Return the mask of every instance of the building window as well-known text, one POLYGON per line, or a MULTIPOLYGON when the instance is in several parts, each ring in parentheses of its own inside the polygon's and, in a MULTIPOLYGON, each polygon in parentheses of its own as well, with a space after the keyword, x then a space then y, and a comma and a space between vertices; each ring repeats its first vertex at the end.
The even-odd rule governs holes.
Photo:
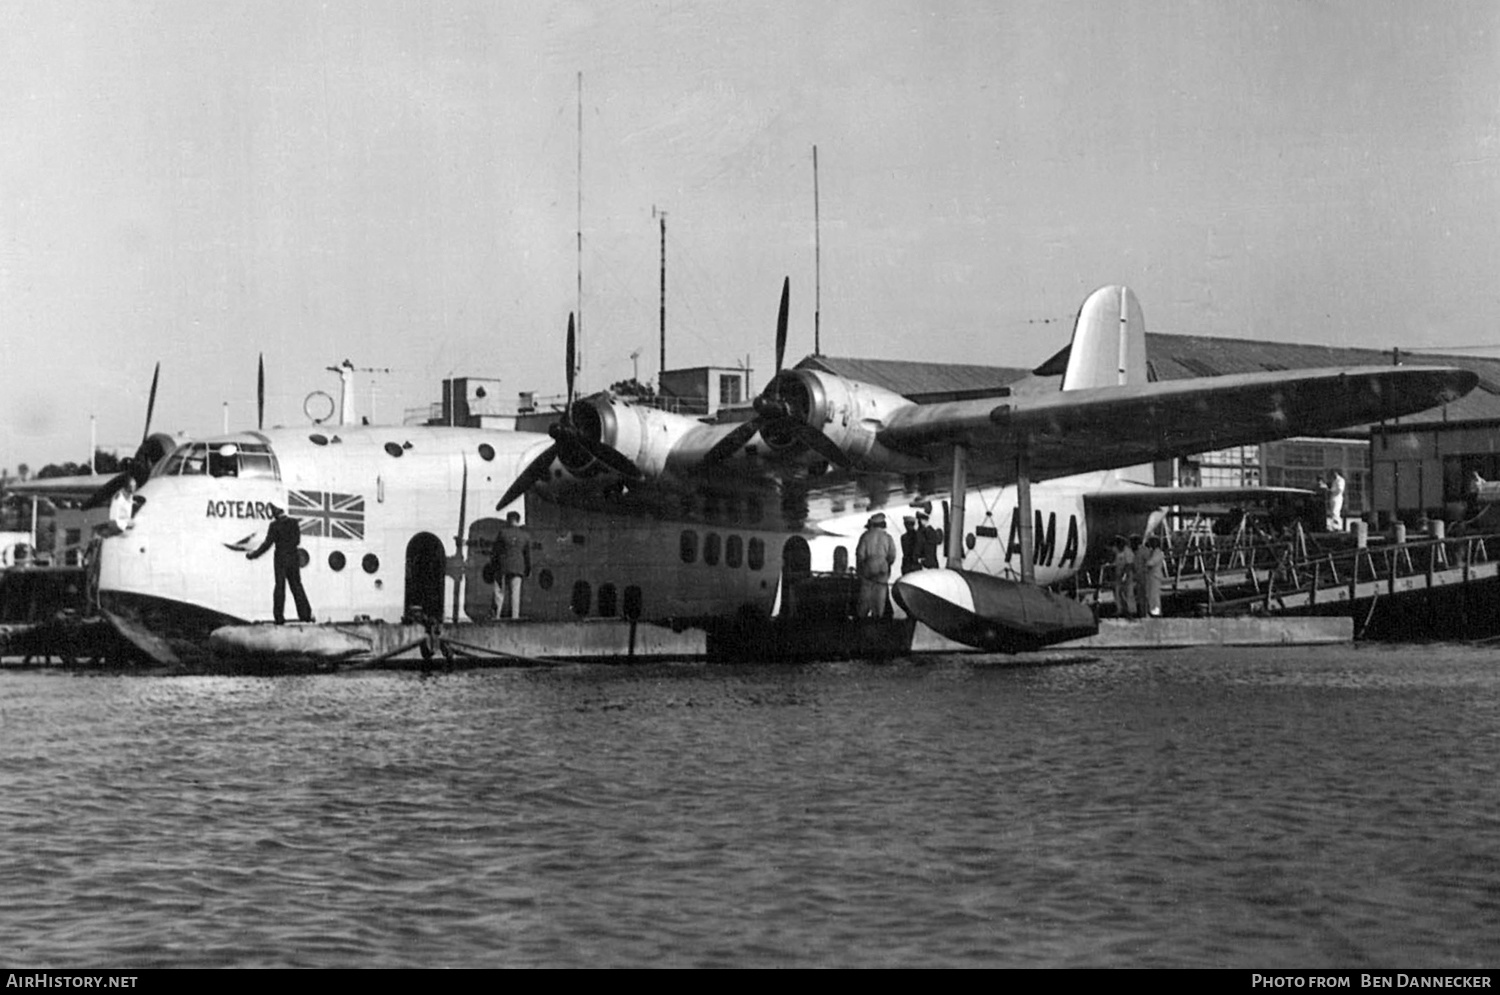
POLYGON ((741 565, 743 557, 743 539, 738 535, 731 535, 726 538, 724 555, 726 567, 737 568, 741 565))
POLYGON ((698 538, 697 533, 692 530, 683 530, 680 535, 680 558, 683 563, 690 564, 695 563, 697 558, 698 538))
POLYGON ((703 547, 703 562, 710 567, 719 564, 720 554, 720 537, 717 533, 711 532, 705 535, 703 547))
POLYGON ((613 584, 606 583, 600 585, 598 592, 597 608, 600 617, 614 617, 617 612, 617 590, 613 584))
POLYGON ((758 571, 763 568, 765 560, 765 551, 764 540, 752 536, 747 545, 747 564, 750 569, 758 571))
POLYGON ((719 379, 719 404, 731 406, 740 404, 742 400, 742 381, 739 375, 733 374, 720 374, 719 379))

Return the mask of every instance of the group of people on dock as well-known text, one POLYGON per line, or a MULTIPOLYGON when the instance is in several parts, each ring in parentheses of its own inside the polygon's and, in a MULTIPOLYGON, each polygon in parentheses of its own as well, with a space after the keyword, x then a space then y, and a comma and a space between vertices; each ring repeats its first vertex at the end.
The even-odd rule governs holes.
POLYGON ((1123 536, 1116 536, 1111 542, 1112 557, 1110 563, 1113 593, 1117 616, 1123 618, 1161 617, 1161 595, 1166 560, 1160 537, 1152 536, 1144 540, 1140 535, 1133 535, 1128 540, 1123 536))

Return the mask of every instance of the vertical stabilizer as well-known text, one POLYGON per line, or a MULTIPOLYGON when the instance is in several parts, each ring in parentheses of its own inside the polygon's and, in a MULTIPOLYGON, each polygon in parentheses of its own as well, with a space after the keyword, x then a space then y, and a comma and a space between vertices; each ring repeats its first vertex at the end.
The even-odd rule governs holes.
POLYGON ((1108 286, 1094 291, 1084 302, 1077 319, 1061 390, 1072 390, 1132 384, 1145 384, 1148 379, 1144 320, 1139 300, 1128 287, 1108 286))

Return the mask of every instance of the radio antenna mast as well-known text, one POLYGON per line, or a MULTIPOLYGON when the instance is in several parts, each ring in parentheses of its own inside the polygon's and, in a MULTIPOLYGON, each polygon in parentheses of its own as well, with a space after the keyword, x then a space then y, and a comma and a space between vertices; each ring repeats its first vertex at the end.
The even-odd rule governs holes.
POLYGON ((583 297, 582 242, 582 181, 583 159, 583 131, 582 72, 578 70, 577 77, 577 286, 577 300, 576 304, 578 344, 575 357, 575 367, 570 373, 570 377, 576 377, 582 366, 584 332, 583 297))
MULTIPOLYGON (((660 371, 664 372, 666 368, 666 222, 667 212, 653 207, 653 214, 659 218, 660 226, 660 297, 659 314, 660 336, 660 371)), ((658 384, 661 382, 659 372, 658 384)))
POLYGON ((814 191, 815 231, 815 309, 814 313, 815 331, 814 355, 821 356, 820 323, 821 277, 820 250, 820 231, 817 145, 812 148, 814 191))

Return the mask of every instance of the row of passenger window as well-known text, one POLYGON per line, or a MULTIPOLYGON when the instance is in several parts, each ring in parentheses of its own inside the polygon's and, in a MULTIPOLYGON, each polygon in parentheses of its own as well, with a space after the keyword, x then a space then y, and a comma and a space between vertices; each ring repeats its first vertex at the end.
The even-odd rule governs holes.
POLYGON ((611 583, 600 584, 597 591, 597 605, 595 606, 592 587, 586 580, 577 580, 572 588, 570 606, 574 614, 580 617, 589 616, 591 607, 595 607, 597 616, 603 618, 623 617, 629 620, 640 619, 643 608, 643 597, 641 588, 633 585, 625 587, 622 600, 615 585, 611 583))
MULTIPOLYGON (((741 536, 733 534, 723 538, 716 532, 708 532, 702 536, 701 549, 701 558, 704 565, 715 566, 722 562, 726 567, 739 568, 743 562, 750 570, 761 570, 765 563, 765 548, 763 539, 753 537, 746 541, 741 536)), ((680 557, 683 563, 690 564, 698 562, 700 555, 700 538, 697 530, 685 529, 680 533, 680 557)))
MULTIPOLYGON (((329 553, 327 563, 330 569, 335 572, 341 572, 347 565, 347 558, 343 552, 336 550, 329 553)), ((362 557, 360 565, 364 572, 368 574, 374 574, 380 569, 379 557, 372 553, 367 553, 362 557)), ((299 567, 305 569, 310 565, 310 556, 308 550, 300 547, 297 552, 299 567)))

